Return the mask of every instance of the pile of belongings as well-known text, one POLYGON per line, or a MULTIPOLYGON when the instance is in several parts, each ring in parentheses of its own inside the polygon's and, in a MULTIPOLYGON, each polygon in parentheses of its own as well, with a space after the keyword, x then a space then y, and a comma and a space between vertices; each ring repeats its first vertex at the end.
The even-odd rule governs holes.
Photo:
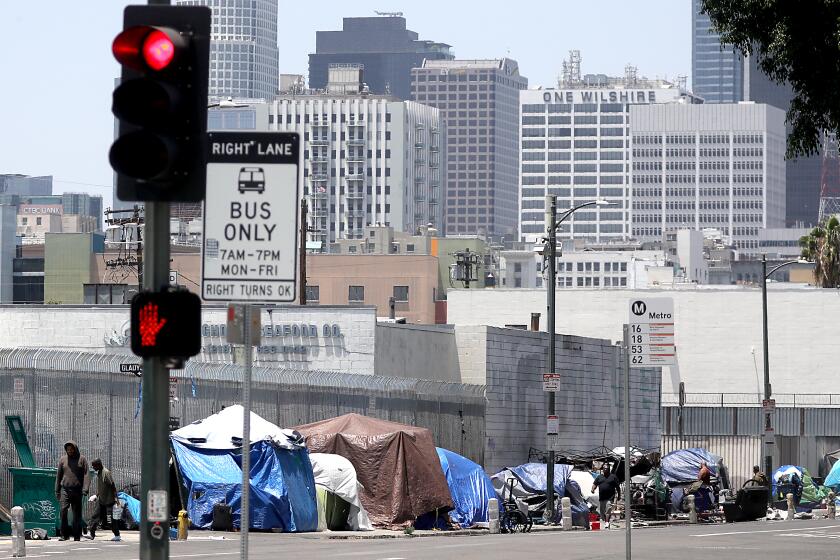
POLYGON ((772 487, 772 498, 776 507, 782 510, 787 510, 786 494, 792 493, 797 512, 806 512, 817 507, 829 495, 826 487, 836 485, 833 468, 826 480, 826 486, 816 485, 808 470, 804 467, 791 465, 783 465, 774 471, 771 481, 772 487))
MULTIPOLYGON (((503 499, 509 499, 508 492, 511 487, 517 507, 532 518, 542 518, 546 505, 547 475, 547 465, 543 463, 528 463, 513 467, 506 467, 491 477, 493 486, 502 506, 509 507, 503 499)), ((572 479, 573 466, 563 464, 556 464, 554 470, 554 492, 558 506, 562 497, 570 498, 572 513, 572 522, 574 526, 588 527, 589 504, 585 498, 579 484, 572 479)))
POLYGON ((717 456, 702 448, 689 448, 670 452, 661 458, 660 469, 662 479, 671 489, 671 497, 672 513, 684 513, 688 511, 685 496, 690 495, 695 495, 695 506, 698 512, 711 511, 716 510, 719 490, 729 488, 728 476, 721 457, 717 456), (710 485, 703 484, 698 479, 701 463, 705 463, 711 473, 712 481, 710 485))
POLYGON ((305 438, 307 448, 313 453, 327 453, 342 456, 352 464, 360 483, 359 496, 373 526, 381 528, 400 528, 417 523, 418 518, 436 520, 447 518, 447 514, 455 506, 430 431, 426 429, 368 417, 357 414, 348 414, 338 417, 294 428, 305 438))

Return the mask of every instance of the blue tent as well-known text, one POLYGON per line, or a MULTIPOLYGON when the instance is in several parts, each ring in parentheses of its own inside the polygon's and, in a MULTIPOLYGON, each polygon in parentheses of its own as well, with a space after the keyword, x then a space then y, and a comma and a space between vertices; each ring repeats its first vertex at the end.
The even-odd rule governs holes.
POLYGON ((661 458, 661 474, 664 481, 668 483, 683 483, 696 481, 699 473, 701 462, 705 462, 713 476, 718 477, 718 463, 722 458, 702 448, 689 448, 670 452, 661 458))
POLYGON ((449 516, 453 523, 462 527, 471 527, 478 523, 488 523, 488 500, 496 496, 491 480, 484 471, 481 466, 458 454, 438 447, 436 450, 456 509, 449 511, 449 516))
MULTIPOLYGON (((280 529, 285 532, 317 531, 317 506, 313 472, 306 448, 291 449, 278 447, 267 440, 252 444, 251 451, 250 528, 258 530, 280 529)), ((242 486, 241 458, 231 450, 199 449, 172 439, 172 444, 179 472, 188 491, 187 508, 193 526, 206 529, 211 527, 213 506, 219 502, 230 505, 235 527, 240 525, 242 486)))
POLYGON ((840 461, 836 461, 831 468, 830 472, 826 477, 824 482, 824 486, 832 488, 835 492, 840 490, 840 461))
MULTIPOLYGON (((502 491, 506 482, 505 470, 509 472, 519 481, 520 486, 513 491, 517 497, 527 497, 527 495, 545 495, 547 488, 547 465, 543 463, 527 463, 514 467, 507 467, 492 477, 496 491, 501 503, 502 491)), ((557 498, 569 497, 571 502, 574 524, 586 525, 589 508, 578 484, 570 478, 570 474, 573 469, 571 465, 555 464, 554 471, 554 491, 557 498)))

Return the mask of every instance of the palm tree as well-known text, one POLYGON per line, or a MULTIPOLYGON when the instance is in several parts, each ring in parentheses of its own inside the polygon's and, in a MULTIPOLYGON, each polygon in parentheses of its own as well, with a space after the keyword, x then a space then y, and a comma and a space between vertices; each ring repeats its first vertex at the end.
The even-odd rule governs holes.
POLYGON ((810 233, 800 239, 800 245, 802 249, 802 258, 815 263, 814 271, 815 283, 825 288, 840 288, 840 221, 837 216, 832 216, 827 222, 814 228, 810 233))

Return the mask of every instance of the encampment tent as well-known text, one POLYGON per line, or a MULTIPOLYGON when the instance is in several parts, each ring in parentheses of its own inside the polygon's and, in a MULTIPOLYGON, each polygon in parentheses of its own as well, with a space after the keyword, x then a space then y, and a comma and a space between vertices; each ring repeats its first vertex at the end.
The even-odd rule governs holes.
POLYGON ((446 480, 440 465, 430 430, 354 414, 349 414, 295 428, 306 438, 306 444, 311 452, 336 454, 345 457, 352 463, 359 481, 363 487, 360 494, 362 502, 374 526, 385 527, 402 526, 429 512, 449 511, 453 506, 446 480))
POLYGON ((794 494, 795 504, 803 509, 811 509, 820 503, 828 494, 825 486, 832 486, 827 478, 823 487, 816 485, 808 470, 802 466, 790 465, 782 465, 773 472, 771 483, 773 497, 777 500, 782 500, 787 492, 794 494))
MULTIPOLYGON (((305 447, 293 450, 280 447, 268 440, 255 443, 251 448, 250 491, 250 528, 258 530, 280 529, 285 532, 303 532, 317 530, 317 510, 314 479, 305 447)), ((238 527, 241 515, 242 481, 241 456, 230 450, 194 449, 173 439, 172 445, 179 473, 187 491, 187 509, 192 525, 207 530, 212 525, 213 508, 216 504, 224 503, 230 506, 234 525, 238 527)))
POLYGON ((312 465, 315 483, 343 500, 349 504, 349 512, 347 518, 347 525, 353 530, 372 530, 372 526, 359 496, 361 486, 358 481, 355 469, 348 459, 338 455, 319 453, 310 453, 309 458, 312 465))
MULTIPOLYGON (((250 494, 251 505, 250 526, 254 529, 278 529, 289 532, 316 531, 318 522, 315 481, 308 453, 299 434, 280 428, 251 412, 250 494)), ((211 528, 213 505, 224 503, 230 505, 235 527, 240 524, 242 486, 241 451, 244 407, 234 405, 204 419, 193 423, 172 433, 171 441, 181 481, 186 488, 186 507, 193 525, 200 528, 211 528)))
POLYGON ((455 508, 448 513, 453 524, 466 528, 476 526, 487 526, 489 521, 488 514, 489 499, 497 497, 492 483, 481 466, 458 454, 442 448, 436 448, 437 452, 451 495, 455 508))
POLYGON ((719 457, 702 448, 689 448, 672 451, 661 458, 661 471, 662 479, 668 483, 688 483, 696 481, 700 470, 701 462, 705 462, 710 470, 713 477, 719 477, 719 463, 723 460, 719 457))

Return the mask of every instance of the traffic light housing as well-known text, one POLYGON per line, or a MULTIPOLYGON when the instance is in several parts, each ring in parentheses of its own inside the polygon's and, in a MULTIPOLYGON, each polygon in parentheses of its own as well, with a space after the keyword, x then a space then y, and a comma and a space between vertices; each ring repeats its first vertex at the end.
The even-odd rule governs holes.
POLYGON ((201 350, 201 302, 198 296, 185 290, 154 292, 146 291, 138 293, 131 301, 131 348, 133 353, 143 358, 158 357, 184 360, 189 357, 197 355, 201 350))
POLYGON ((113 93, 112 110, 119 122, 118 136, 110 148, 109 160, 117 175, 117 196, 122 201, 154 201, 199 202, 204 199, 206 175, 206 133, 211 9, 203 6, 128 6, 124 13, 124 29, 115 39, 112 46, 113 54, 122 67, 121 81, 113 93))

